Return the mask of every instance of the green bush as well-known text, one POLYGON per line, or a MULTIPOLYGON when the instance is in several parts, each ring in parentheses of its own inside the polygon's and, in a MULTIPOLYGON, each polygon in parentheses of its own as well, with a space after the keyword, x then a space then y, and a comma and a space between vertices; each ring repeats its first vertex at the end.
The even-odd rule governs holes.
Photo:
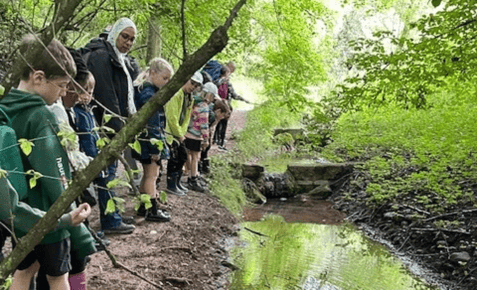
POLYGON ((364 188, 371 200, 380 203, 403 195, 412 196, 413 200, 428 208, 440 211, 461 201, 474 200, 470 185, 477 182, 476 154, 477 150, 477 106, 468 92, 474 92, 473 86, 469 83, 467 94, 461 84, 458 89, 443 90, 431 98, 432 108, 425 110, 410 109, 406 110, 391 106, 375 109, 364 109, 359 112, 344 114, 339 118, 332 136, 334 142, 323 151, 325 155, 336 160, 348 160, 365 161, 356 168, 364 173, 355 182, 356 186, 364 188))

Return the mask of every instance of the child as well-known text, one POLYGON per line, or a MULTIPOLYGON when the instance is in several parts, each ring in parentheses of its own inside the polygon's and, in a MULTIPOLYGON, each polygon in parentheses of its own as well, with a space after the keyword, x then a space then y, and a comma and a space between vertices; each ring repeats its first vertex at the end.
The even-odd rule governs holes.
POLYGON ((203 85, 202 92, 194 94, 194 105, 192 110, 191 117, 187 133, 185 135, 186 139, 185 144, 188 151, 187 153, 188 157, 187 161, 189 165, 190 174, 188 185, 189 183, 189 189, 200 192, 205 192, 207 189, 203 183, 199 182, 198 177, 198 165, 200 158, 200 152, 209 146, 209 133, 208 120, 209 114, 208 99, 214 98, 217 93, 217 88, 213 83, 209 82, 203 85))
MULTIPOLYGON (((58 126, 54 116, 45 106, 53 104, 60 96, 65 94, 71 76, 75 76, 76 68, 71 56, 64 46, 56 40, 52 40, 42 55, 26 66, 17 89, 13 89, 0 102, 0 106, 12 120, 12 127, 15 131, 18 139, 22 138, 32 141, 34 145, 30 154, 22 158, 24 170, 33 170, 43 175, 35 187, 28 189, 25 200, 30 206, 46 212, 65 189, 67 185, 67 181, 71 179, 67 156, 56 136, 58 126)), ((71 240, 75 241, 73 246, 79 257, 85 257, 95 251, 94 242, 91 236, 83 224, 71 231, 65 229, 55 231, 46 235, 40 243, 20 264, 14 274, 14 282, 11 289, 28 289, 31 278, 38 266, 36 260, 45 269, 50 289, 69 289, 68 273, 71 269, 70 258, 71 240)), ((24 53, 39 40, 33 35, 28 35, 23 40, 20 46, 20 53, 24 53)))
MULTIPOLYGON (((138 215, 145 216, 146 221, 165 222, 170 220, 169 213, 159 210, 157 203, 157 197, 156 182, 161 163, 161 160, 166 160, 169 156, 169 151, 166 142, 166 137, 164 132, 165 126, 165 116, 164 109, 160 108, 150 118, 146 126, 147 132, 140 135, 141 152, 140 154, 135 151, 132 152, 132 156, 142 164, 143 170, 143 175, 140 184, 140 192, 150 195, 152 207, 146 210, 142 203, 138 211, 138 215), (163 148, 161 152, 156 145, 149 142, 152 138, 162 141, 163 148)), ((172 66, 165 60, 161 58, 155 58, 150 62, 150 66, 147 70, 140 74, 135 82, 135 104, 137 109, 141 108, 151 97, 169 81, 173 72, 172 66)))
POLYGON ((181 183, 182 169, 187 159, 187 151, 184 144, 184 136, 187 131, 191 115, 193 101, 192 93, 201 87, 203 82, 203 78, 201 73, 197 71, 194 74, 170 100, 164 106, 166 117, 166 132, 168 133, 167 140, 168 145, 170 145, 170 157, 167 166, 167 192, 173 194, 180 196, 184 196, 186 192, 181 183))
POLYGON ((209 109, 209 146, 205 150, 201 151, 201 158, 198 169, 200 174, 205 174, 209 173, 209 166, 208 151, 210 150, 212 142, 212 136, 213 136, 218 123, 223 119, 230 117, 230 110, 228 106, 219 98, 215 98, 210 100, 209 109))

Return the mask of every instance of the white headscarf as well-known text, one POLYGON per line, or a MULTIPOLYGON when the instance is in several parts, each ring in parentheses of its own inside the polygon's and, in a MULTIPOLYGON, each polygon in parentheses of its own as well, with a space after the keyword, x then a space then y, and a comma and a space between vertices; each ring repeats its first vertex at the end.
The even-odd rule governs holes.
POLYGON ((133 21, 128 18, 120 18, 113 26, 108 36, 107 40, 113 47, 116 54, 117 55, 123 69, 127 76, 128 84, 128 107, 130 116, 136 112, 136 108, 134 102, 134 91, 132 79, 127 68, 125 61, 126 53, 121 53, 118 49, 116 45, 116 41, 121 32, 125 29, 129 27, 133 28, 135 32, 137 31, 136 27, 133 21))

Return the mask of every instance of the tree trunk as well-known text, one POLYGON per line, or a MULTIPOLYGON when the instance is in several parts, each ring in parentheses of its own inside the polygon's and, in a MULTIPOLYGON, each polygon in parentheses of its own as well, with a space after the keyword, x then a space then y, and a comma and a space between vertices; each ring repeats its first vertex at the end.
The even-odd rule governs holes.
MULTIPOLYGON (((122 152, 127 145, 145 126, 150 116, 168 101, 183 85, 193 74, 197 70, 201 67, 210 59, 225 48, 228 41, 228 37, 227 32, 241 7, 245 4, 246 0, 240 0, 233 9, 229 17, 223 25, 214 30, 205 44, 191 56, 186 58, 169 83, 154 95, 137 113, 130 117, 125 125, 113 139, 109 145, 102 149, 101 153, 83 170, 80 171, 67 189, 52 206, 50 209, 26 235, 20 239, 16 247, 11 253, 0 265, 0 285, 34 247, 37 244, 41 241, 45 234, 51 231, 59 218, 89 184, 98 176, 101 171, 118 158, 118 152, 122 152)), ((27 57, 35 57, 30 55, 27 57)))
POLYGON ((146 62, 149 63, 153 58, 157 57, 161 57, 162 49, 161 30, 160 19, 158 15, 154 15, 150 18, 149 22, 147 48, 146 62))

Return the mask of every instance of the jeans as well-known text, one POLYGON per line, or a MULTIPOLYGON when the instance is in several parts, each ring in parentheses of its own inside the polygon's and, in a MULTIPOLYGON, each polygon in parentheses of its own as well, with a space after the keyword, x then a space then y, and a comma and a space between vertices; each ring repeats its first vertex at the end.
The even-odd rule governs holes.
POLYGON ((98 177, 95 181, 96 184, 102 188, 98 188, 98 200, 100 211, 100 221, 102 230, 114 228, 120 225, 122 221, 121 217, 118 210, 112 213, 106 215, 105 212, 108 200, 115 196, 115 192, 113 190, 109 190, 105 189, 108 182, 116 178, 116 172, 118 164, 117 160, 105 169, 106 173, 106 177, 98 177))

